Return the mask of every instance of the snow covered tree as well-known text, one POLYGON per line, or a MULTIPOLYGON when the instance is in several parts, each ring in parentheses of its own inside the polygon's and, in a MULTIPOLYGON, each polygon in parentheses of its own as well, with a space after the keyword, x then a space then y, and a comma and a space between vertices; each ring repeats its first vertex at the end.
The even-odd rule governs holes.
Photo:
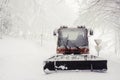
MULTIPOLYGON (((87 25, 85 26, 91 27, 95 30, 95 29, 100 31, 96 31, 97 36, 96 34, 95 38, 104 38, 102 39, 106 40, 106 44, 108 42, 109 47, 108 50, 110 50, 110 48, 114 46, 115 52, 118 55, 120 51, 120 40, 119 36, 120 38, 120 32, 119 34, 120 30, 120 0, 84 0, 81 2, 81 6, 79 3, 80 10, 79 8, 79 16, 77 20, 76 19, 75 24, 79 25, 80 24, 87 25), (110 41, 112 40, 113 42, 110 41)), ((108 47, 107 45, 106 47, 108 47)))
POLYGON ((11 16, 10 12, 9 11, 9 7, 7 5, 7 1, 9 0, 3 0, 1 1, 0 10, 0 38, 2 38, 2 35, 8 34, 12 25, 11 16))

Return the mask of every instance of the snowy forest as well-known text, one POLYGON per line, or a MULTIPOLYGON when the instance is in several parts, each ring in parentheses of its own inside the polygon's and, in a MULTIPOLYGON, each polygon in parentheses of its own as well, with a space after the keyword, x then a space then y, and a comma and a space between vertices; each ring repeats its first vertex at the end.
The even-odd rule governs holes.
POLYGON ((120 73, 120 70, 118 70, 120 65, 120 31, 120 0, 0 0, 0 54, 0 80, 49 80, 47 79, 54 80, 67 80, 65 79, 73 80, 77 80, 81 78, 85 79, 83 80, 88 80, 89 78, 97 80, 102 80, 100 79, 107 80, 119 80, 120 78, 118 74, 120 73), (53 32, 54 30, 59 28, 62 24, 63 25, 70 27, 76 27, 80 25, 86 26, 86 27, 91 29, 94 31, 94 35, 89 37, 89 40, 90 54, 96 55, 95 44, 94 39, 101 39, 102 41, 101 45, 100 56, 106 58, 110 60, 109 65, 109 66, 113 66, 107 71, 109 72, 104 74, 96 73, 98 74, 88 72, 88 73, 82 72, 84 73, 74 73, 76 72, 70 73, 59 73, 52 75, 46 76, 42 70, 42 62, 50 56, 56 54, 56 46, 57 38, 53 36, 53 32), (75 79, 67 76, 72 76, 70 75, 75 75, 75 79), (84 76, 89 76, 88 78, 84 76), (53 47, 50 46, 52 45, 53 47), (62 77, 59 76, 61 75, 62 77))

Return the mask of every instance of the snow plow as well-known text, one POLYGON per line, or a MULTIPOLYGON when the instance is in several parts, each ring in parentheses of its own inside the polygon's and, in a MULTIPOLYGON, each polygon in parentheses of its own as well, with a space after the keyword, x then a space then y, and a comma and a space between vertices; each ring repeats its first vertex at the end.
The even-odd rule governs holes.
POLYGON ((54 32, 54 35, 58 36, 57 46, 56 53, 57 53, 56 55, 51 57, 44 61, 44 65, 43 69, 45 73, 49 73, 61 71, 77 71, 81 70, 98 71, 103 72, 107 71, 107 60, 104 59, 97 56, 91 55, 89 53, 89 46, 88 35, 93 35, 93 31, 91 30, 89 30, 83 26, 80 26, 76 28, 69 28, 65 26, 63 26, 58 29, 58 30, 54 32))

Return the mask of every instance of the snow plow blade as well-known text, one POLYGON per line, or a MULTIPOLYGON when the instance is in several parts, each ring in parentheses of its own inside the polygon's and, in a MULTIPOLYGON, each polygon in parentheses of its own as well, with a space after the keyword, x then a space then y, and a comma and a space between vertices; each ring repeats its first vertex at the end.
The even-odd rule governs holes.
POLYGON ((102 72, 106 72, 107 70, 107 60, 106 60, 102 58, 97 57, 92 55, 58 55, 54 56, 45 61, 44 70, 45 73, 50 73, 60 71, 69 71, 69 70, 73 71, 86 70, 95 71, 102 72))

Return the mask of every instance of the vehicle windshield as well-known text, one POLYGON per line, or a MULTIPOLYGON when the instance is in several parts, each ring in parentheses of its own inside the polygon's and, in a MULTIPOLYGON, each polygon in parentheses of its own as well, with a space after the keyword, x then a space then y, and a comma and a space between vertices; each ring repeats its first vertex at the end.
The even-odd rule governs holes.
POLYGON ((64 38, 68 38, 68 40, 75 40, 79 37, 78 36, 82 35, 80 36, 84 36, 84 33, 82 31, 81 33, 77 30, 64 30, 66 31, 62 31, 62 36, 60 37, 64 38))
POLYGON ((66 46, 71 47, 75 47, 78 46, 76 47, 84 46, 88 46, 88 42, 87 33, 86 29, 70 28, 72 29, 67 28, 69 29, 64 29, 60 30, 59 35, 59 37, 58 42, 59 46, 66 46))

